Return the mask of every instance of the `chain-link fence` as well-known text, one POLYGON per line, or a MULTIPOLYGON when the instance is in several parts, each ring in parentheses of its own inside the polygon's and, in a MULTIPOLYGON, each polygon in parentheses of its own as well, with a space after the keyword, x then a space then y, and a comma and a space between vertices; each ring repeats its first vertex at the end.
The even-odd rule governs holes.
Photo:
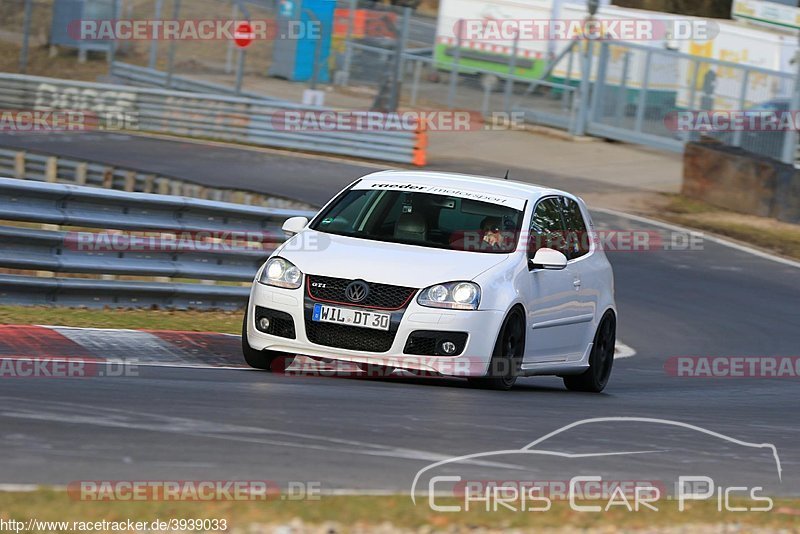
POLYGON ((674 51, 625 43, 605 43, 594 47, 597 55, 595 71, 592 75, 593 91, 588 131, 632 141, 650 141, 656 144, 681 146, 684 142, 709 136, 729 145, 776 159, 782 159, 785 144, 793 142, 790 132, 780 125, 781 115, 791 112, 794 78, 791 74, 680 53, 674 51))
POLYGON ((6 68, 14 72, 23 72, 26 68, 29 60, 28 55, 29 48, 45 46, 50 42, 51 28, 52 24, 53 0, 2 0, 0 4, 0 46, 3 50, 2 54, 9 60, 6 68))
MULTIPOLYGON (((296 45, 294 35, 283 35, 277 20, 306 17, 301 3, 295 0, 86 0, 97 9, 80 14, 84 18, 108 18, 107 10, 124 20, 241 21, 268 21, 272 29, 271 38, 257 39, 242 50, 230 39, 130 39, 114 41, 112 54, 116 62, 152 69, 144 82, 209 92, 236 92, 299 101, 298 87, 321 84, 349 98, 337 106, 385 111, 399 108, 470 110, 496 121, 497 115, 522 114, 526 122, 551 126, 581 135, 585 133, 680 152, 686 142, 705 136, 772 158, 792 161, 796 142, 796 124, 769 129, 769 125, 799 108, 794 74, 712 59, 699 44, 689 54, 654 46, 621 42, 485 40, 467 39, 458 29, 463 20, 425 17, 410 8, 369 0, 337 0, 332 18, 311 45, 326 53, 285 54, 280 52, 296 45), (724 128, 702 124, 703 112, 759 115, 759 122, 724 128), (275 82, 276 77, 298 81, 285 73, 288 64, 304 67, 316 76, 303 78, 302 85, 275 82), (175 83, 173 77, 203 81, 197 84, 175 83), (285 14, 286 5, 300 6, 296 13, 285 14)), ((57 42, 65 24, 53 24, 54 0, 3 0, 0 4, 0 41, 20 47, 27 29, 29 46, 57 42)))

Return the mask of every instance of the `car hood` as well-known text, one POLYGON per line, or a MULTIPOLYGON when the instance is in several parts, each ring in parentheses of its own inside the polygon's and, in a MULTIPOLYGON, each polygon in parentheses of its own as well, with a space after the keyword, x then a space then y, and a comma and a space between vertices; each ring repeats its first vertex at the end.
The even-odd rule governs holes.
POLYGON ((366 281, 411 287, 422 288, 442 282, 473 279, 485 271, 507 260, 510 255, 429 248, 420 246, 383 242, 329 234, 307 229, 291 239, 276 253, 295 264, 303 273, 347 279, 362 279, 366 281))

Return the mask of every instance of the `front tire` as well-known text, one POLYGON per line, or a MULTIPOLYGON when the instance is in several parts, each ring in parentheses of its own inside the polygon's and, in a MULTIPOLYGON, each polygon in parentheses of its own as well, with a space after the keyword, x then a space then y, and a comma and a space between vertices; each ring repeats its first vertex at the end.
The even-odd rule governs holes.
POLYGON ((520 373, 520 369, 525 347, 525 320, 523 314, 518 309, 514 309, 506 318, 500 330, 486 376, 469 378, 470 384, 485 389, 506 391, 511 389, 520 373))
POLYGON ((269 351, 265 350, 259 351, 252 348, 249 344, 247 330, 248 313, 246 311, 243 319, 241 341, 242 339, 242 350, 245 361, 252 368, 273 372, 280 373, 284 372, 291 364, 294 360, 294 356, 290 354, 274 351, 269 351))
POLYGON ((613 365, 614 359, 616 332, 616 320, 614 314, 610 310, 605 313, 597 330, 589 360, 589 368, 583 373, 579 375, 563 376, 565 387, 572 391, 590 392, 597 393, 602 392, 607 385, 613 365))

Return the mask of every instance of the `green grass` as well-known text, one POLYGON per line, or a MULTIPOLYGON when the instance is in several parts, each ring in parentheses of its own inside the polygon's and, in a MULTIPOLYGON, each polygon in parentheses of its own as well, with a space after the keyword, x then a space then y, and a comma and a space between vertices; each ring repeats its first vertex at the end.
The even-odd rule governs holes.
MULTIPOLYGON (((581 513, 571 510, 566 502, 554 501, 551 510, 539 512, 486 511, 478 506, 468 512, 454 513, 440 513, 432 511, 424 497, 415 506, 407 495, 376 497, 323 497, 318 500, 291 500, 286 497, 257 502, 216 501, 199 503, 185 502, 94 502, 73 500, 63 491, 39 490, 31 493, 0 493, 0 518, 22 521, 32 518, 45 521, 120 521, 125 520, 144 521, 197 518, 226 519, 230 527, 245 532, 254 524, 277 525, 300 519, 303 523, 317 525, 331 521, 343 526, 340 531, 366 530, 389 523, 392 528, 418 529, 426 526, 443 531, 466 531, 478 528, 490 528, 499 531, 516 528, 531 532, 546 528, 572 527, 577 528, 601 528, 606 532, 614 532, 618 529, 653 529, 678 525, 703 525, 736 524, 742 533, 756 527, 798 532, 797 514, 800 510, 798 501, 776 501, 772 512, 735 513, 717 512, 715 500, 691 504, 685 512, 679 513, 676 500, 659 502, 659 511, 630 512, 623 508, 599 513, 581 513)), ((438 498, 437 504, 464 504, 438 498)))
POLYGON ((0 306, 0 324, 36 324, 81 327, 165 330, 230 333, 237 334, 241 332, 242 316, 243 312, 207 311, 136 310, 118 309, 95 309, 48 307, 0 306))

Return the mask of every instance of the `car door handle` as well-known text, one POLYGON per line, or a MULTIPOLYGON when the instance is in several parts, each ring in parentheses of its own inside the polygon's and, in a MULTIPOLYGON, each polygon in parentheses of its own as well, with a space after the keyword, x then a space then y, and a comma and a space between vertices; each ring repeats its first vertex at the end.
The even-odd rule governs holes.
POLYGON ((576 279, 573 281, 573 285, 576 289, 580 288, 581 284, 581 280, 580 279, 576 279))

